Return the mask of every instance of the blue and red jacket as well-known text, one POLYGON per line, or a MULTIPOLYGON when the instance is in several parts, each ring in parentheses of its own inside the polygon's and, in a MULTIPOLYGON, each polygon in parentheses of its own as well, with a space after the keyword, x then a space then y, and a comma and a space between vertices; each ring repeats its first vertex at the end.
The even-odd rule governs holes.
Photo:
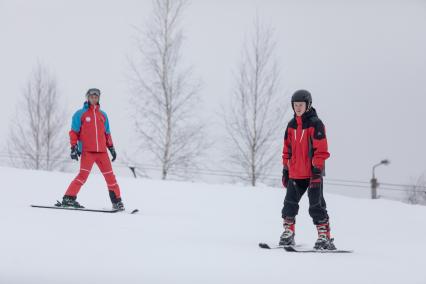
POLYGON ((315 109, 311 108, 308 112, 304 113, 301 117, 296 116, 289 122, 285 132, 283 152, 283 164, 289 171, 289 177, 292 179, 306 179, 312 177, 312 168, 316 167, 324 172, 325 164, 325 160, 329 158, 330 154, 328 151, 328 147, 324 124, 322 122, 318 117, 315 109))
POLYGON ((106 113, 100 109, 100 105, 91 105, 87 102, 85 102, 83 108, 79 110, 73 115, 71 129, 69 133, 71 146, 78 145, 80 152, 106 152, 107 148, 113 146, 108 118, 106 113))

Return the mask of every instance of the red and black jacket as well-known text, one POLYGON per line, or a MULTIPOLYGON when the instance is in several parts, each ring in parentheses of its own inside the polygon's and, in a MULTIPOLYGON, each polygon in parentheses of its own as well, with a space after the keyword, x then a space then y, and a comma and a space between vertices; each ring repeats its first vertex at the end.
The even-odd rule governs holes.
POLYGON ((289 177, 292 179, 306 179, 312 177, 312 168, 314 167, 318 168, 324 172, 325 165, 325 161, 330 155, 328 151, 328 147, 324 124, 322 122, 318 117, 315 109, 311 108, 308 112, 304 113, 301 117, 295 116, 288 124, 285 133, 283 152, 283 164, 289 171, 289 177))

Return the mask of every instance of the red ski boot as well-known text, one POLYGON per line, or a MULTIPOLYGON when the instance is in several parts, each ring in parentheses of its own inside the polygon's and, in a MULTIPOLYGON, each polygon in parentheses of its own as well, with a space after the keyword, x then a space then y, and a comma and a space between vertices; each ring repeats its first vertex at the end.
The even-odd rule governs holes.
POLYGON ((288 217, 284 219, 284 229, 285 229, 280 238, 279 245, 286 246, 295 245, 295 239, 294 241, 295 233, 295 219, 293 218, 288 218, 288 217))
POLYGON ((314 246, 314 249, 321 250, 336 250, 334 243, 333 244, 334 239, 330 237, 330 226, 328 222, 316 225, 318 233, 318 238, 314 246))

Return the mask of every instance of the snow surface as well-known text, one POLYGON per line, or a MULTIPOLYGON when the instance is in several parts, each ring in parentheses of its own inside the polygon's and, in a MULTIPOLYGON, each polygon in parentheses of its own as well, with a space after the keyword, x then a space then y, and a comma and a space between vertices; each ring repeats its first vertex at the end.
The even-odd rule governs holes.
MULTIPOLYGON (((425 236, 426 207, 410 205, 392 201, 358 199, 326 194, 335 242, 338 248, 355 250, 354 254, 293 254, 278 250, 262 250, 256 245, 260 242, 276 243, 282 230, 280 214, 284 191, 265 187, 253 189, 248 187, 225 185, 214 185, 126 178, 119 178, 125 204, 128 209, 138 208, 142 211, 136 215, 122 213, 112 214, 51 210, 28 207, 32 203, 51 205, 60 198, 74 175, 67 174, 0 168, 0 176, 3 186, 0 210, 1 229, 0 234, 0 284, 29 283, 115 283, 280 283, 426 283, 424 268, 426 251, 425 236)), ((92 175, 79 195, 79 201, 87 207, 102 208, 110 206, 102 175, 92 175)), ((301 203, 296 235, 298 243, 310 246, 315 242, 316 233, 307 212, 307 196, 301 203)))

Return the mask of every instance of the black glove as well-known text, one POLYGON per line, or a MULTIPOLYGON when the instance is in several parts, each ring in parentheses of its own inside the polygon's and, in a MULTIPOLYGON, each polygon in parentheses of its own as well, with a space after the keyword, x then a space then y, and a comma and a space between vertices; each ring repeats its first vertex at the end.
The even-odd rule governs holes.
POLYGON ((78 149, 78 147, 79 146, 75 145, 71 147, 71 152, 70 156, 72 160, 73 159, 77 161, 78 161, 78 158, 81 154, 78 149))
POLYGON ((112 156, 112 160, 110 161, 114 162, 116 159, 117 155, 114 147, 113 146, 108 148, 112 156))
POLYGON ((310 181, 310 183, 309 187, 312 188, 318 188, 318 190, 321 186, 322 178, 322 171, 320 168, 314 167, 312 169, 312 175, 310 181))
POLYGON ((282 178, 282 183, 285 188, 289 187, 288 186, 289 178, 289 173, 288 169, 284 167, 283 169, 282 178))

